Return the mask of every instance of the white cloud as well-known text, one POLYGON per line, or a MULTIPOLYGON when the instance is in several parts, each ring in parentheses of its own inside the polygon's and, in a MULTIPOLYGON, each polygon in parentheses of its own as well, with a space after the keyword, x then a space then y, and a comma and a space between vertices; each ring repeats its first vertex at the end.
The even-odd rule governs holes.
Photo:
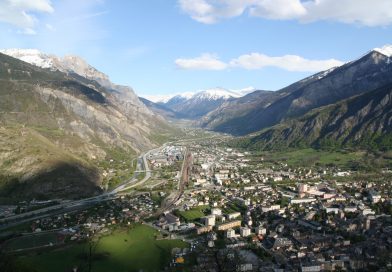
POLYGON ((38 21, 38 20, 34 14, 43 13, 52 13, 54 10, 50 1, 48 0, 0 0, 0 22, 7 23, 17 27, 24 30, 19 32, 31 35, 34 31, 34 27, 38 21))
POLYGON ((303 3, 303 6, 307 9, 307 14, 302 19, 303 22, 309 22, 321 20, 336 21, 344 23, 352 23, 370 26, 384 26, 392 24, 392 0, 316 0, 303 3))
POLYGON ((219 60, 217 56, 216 55, 205 53, 207 54, 203 54, 199 57, 188 59, 182 58, 175 60, 175 64, 180 68, 182 69, 201 70, 223 70, 227 68, 227 64, 219 60))
POLYGON ((184 11, 190 15, 194 20, 204 23, 212 23, 216 22, 214 16, 210 16, 211 13, 212 15, 215 11, 213 6, 209 4, 204 0, 195 0, 191 1, 185 0, 179 0, 179 3, 183 11, 184 11))
POLYGON ((323 20, 330 21, 334 21, 351 24, 353 23, 361 25, 372 26, 383 26, 392 24, 392 0, 309 0, 305 1, 297 0, 178 0, 181 9, 195 20, 207 24, 215 23, 222 19, 235 17, 247 13, 252 16, 276 20, 286 20, 295 19, 301 22, 305 23, 323 20))
POLYGON ((239 68, 251 70, 261 69, 265 67, 277 67, 288 71, 303 72, 316 72, 324 70, 344 64, 344 62, 335 59, 319 60, 311 60, 295 55, 286 55, 277 57, 273 57, 258 53, 251 53, 242 55, 226 63, 217 59, 214 55, 208 54, 204 54, 200 57, 188 59, 177 59, 175 62, 179 68, 191 70, 224 70, 228 68, 239 68))
POLYGON ((251 16, 261 17, 269 19, 286 20, 291 19, 295 19, 305 15, 307 12, 303 5, 301 4, 300 0, 265 0, 261 1, 254 1, 255 3, 250 7, 249 12, 251 16))
POLYGON ((271 57, 263 54, 257 53, 251 53, 239 57, 230 61, 230 67, 238 67, 251 70, 256 69, 260 69, 264 67, 277 67, 286 70, 290 71, 303 72, 316 72, 329 69, 330 68, 342 65, 344 63, 336 59, 318 60, 311 60, 295 55, 286 55, 279 57, 271 57))

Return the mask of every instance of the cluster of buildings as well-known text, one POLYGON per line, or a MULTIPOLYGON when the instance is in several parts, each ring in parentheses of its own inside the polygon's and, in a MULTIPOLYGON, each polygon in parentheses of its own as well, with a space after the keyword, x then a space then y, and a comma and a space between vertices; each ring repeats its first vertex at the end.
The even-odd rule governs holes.
POLYGON ((169 166, 173 164, 175 162, 183 160, 185 149, 186 148, 182 146, 178 146, 168 145, 170 146, 165 146, 164 148, 156 150, 150 153, 148 157, 147 158, 153 170, 154 169, 159 168, 163 166, 169 166))
POLYGON ((187 228, 171 228, 167 230, 180 234, 194 233, 204 241, 201 245, 194 271, 254 271, 376 271, 381 268, 392 269, 392 204, 391 181, 384 178, 371 182, 354 178, 347 180, 339 181, 340 176, 346 178, 353 173, 347 172, 325 170, 315 171, 311 170, 260 168, 254 165, 251 156, 228 149, 199 146, 193 146, 194 165, 191 176, 192 182, 179 201, 175 209, 167 212, 178 227, 187 224, 187 228), (197 210, 201 206, 209 207, 203 210, 203 216, 190 220, 177 215, 184 212, 197 210), (227 267, 231 260, 236 261, 227 267), (223 264, 227 270, 221 270, 223 264))
POLYGON ((71 212, 67 212, 35 220, 30 223, 27 231, 38 232, 58 230, 58 231, 71 230, 72 234, 71 240, 83 240, 88 233, 106 232, 109 227, 119 225, 129 225, 134 222, 139 222, 143 218, 151 216, 160 207, 151 198, 149 193, 141 193, 134 196, 121 196, 98 204, 87 209, 71 212))
MULTIPOLYGON (((111 226, 132 224, 150 218, 154 219, 150 225, 171 236, 191 243, 190 249, 173 254, 172 269, 183 266, 191 253, 195 261, 187 271, 378 271, 390 271, 392 267, 392 197, 390 173, 371 177, 358 175, 352 172, 320 167, 315 168, 291 167, 285 163, 266 162, 263 157, 229 148, 222 148, 211 139, 188 147, 178 145, 168 146, 150 153, 147 158, 153 169, 163 168, 182 161, 187 151, 192 154, 193 162, 187 173, 188 178, 186 184, 170 187, 165 183, 155 187, 142 188, 130 195, 124 195, 95 205, 86 210, 49 217, 31 222, 31 230, 35 232, 59 229, 66 229, 72 240, 81 240, 91 233, 105 233, 111 226), (154 200, 152 193, 160 195, 160 201, 154 200)), ((0 207, 0 213, 5 215, 15 212, 16 207, 0 207)))

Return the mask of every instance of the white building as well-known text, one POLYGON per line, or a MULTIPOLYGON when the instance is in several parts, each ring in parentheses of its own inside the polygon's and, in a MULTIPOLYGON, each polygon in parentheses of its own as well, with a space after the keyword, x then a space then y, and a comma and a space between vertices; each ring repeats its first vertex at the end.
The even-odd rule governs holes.
POLYGON ((227 214, 227 219, 230 220, 235 219, 241 216, 241 213, 239 212, 235 212, 233 213, 227 214))
POLYGON ((251 233, 251 232, 250 228, 246 227, 241 227, 240 230, 240 234, 242 237, 246 237, 250 235, 251 233))
POLYGON ((307 192, 308 188, 307 184, 299 184, 298 191, 299 193, 303 193, 307 192))
POLYGON ((218 208, 215 208, 211 210, 211 214, 214 215, 222 215, 222 210, 218 208))
POLYGON ((280 181, 282 181, 284 179, 280 176, 277 176, 273 177, 273 179, 275 182, 280 181))
POLYGON ((344 208, 344 212, 356 212, 358 210, 356 206, 348 206, 344 208))
POLYGON ((204 221, 206 226, 215 226, 215 215, 211 215, 204 217, 204 221))
POLYGON ((206 183, 208 181, 206 179, 202 178, 198 178, 194 184, 196 186, 200 186, 206 183))
POLYGON ((259 226, 255 228, 255 231, 257 235, 265 235, 267 231, 267 229, 261 226, 259 226))
POLYGON ((276 210, 280 210, 280 205, 272 205, 270 206, 262 206, 261 208, 263 213, 276 210))
POLYGON ((228 238, 232 238, 236 237, 235 230, 231 229, 228 229, 226 232, 226 237, 228 238))
POLYGON ((338 214, 340 209, 336 207, 325 207, 326 212, 327 214, 330 213, 338 214))
POLYGON ((310 203, 314 202, 317 200, 314 198, 302 198, 298 199, 290 199, 290 204, 295 204, 310 203))

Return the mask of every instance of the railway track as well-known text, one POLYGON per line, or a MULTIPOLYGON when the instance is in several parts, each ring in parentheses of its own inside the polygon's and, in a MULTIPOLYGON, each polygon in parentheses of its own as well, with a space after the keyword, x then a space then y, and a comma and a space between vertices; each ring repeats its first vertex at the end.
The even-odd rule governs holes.
POLYGON ((170 200, 166 203, 157 211, 155 215, 157 216, 161 214, 161 213, 174 207, 175 206, 177 201, 180 200, 184 193, 184 190, 186 185, 189 181, 189 176, 191 171, 192 163, 193 156, 192 155, 187 149, 184 157, 184 161, 182 165, 181 173, 181 177, 178 184, 178 192, 172 200, 170 200))

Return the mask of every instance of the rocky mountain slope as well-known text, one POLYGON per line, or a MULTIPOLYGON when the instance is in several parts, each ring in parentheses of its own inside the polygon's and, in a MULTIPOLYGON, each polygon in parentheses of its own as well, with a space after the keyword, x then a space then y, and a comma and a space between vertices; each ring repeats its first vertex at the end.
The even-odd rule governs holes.
MULTIPOLYGON (((105 75, 84 64, 80 67, 78 62, 66 64, 70 67, 66 72, 56 66, 47 64, 47 60, 39 63, 45 69, 0 53, 0 193, 0 197, 16 195, 22 198, 77 197, 92 195, 100 192, 104 175, 112 167, 107 165, 109 160, 120 158, 132 158, 136 153, 156 145, 153 139, 160 133, 168 133, 170 128, 162 118, 153 113, 140 101, 131 88, 112 84, 105 75), (79 68, 83 66, 92 72, 85 77, 79 68)), ((122 160, 123 165, 131 162, 122 160)))
POLYGON ((243 139, 238 141, 244 146, 265 149, 269 149, 310 146, 316 147, 333 148, 344 146, 351 146, 387 150, 392 147, 392 84, 389 84, 376 90, 368 92, 334 104, 313 110, 301 117, 288 120, 271 128, 266 129, 257 135, 252 137, 243 139))
POLYGON ((230 127, 236 127, 236 120, 242 117, 247 115, 250 111, 250 109, 266 106, 270 103, 278 98, 279 94, 278 92, 270 91, 265 91, 259 90, 251 93, 245 96, 236 99, 232 99, 224 102, 220 106, 203 116, 197 123, 202 126, 210 128, 216 128, 216 130, 221 130, 226 132, 230 131, 230 127), (227 128, 228 130, 224 129, 227 128))
POLYGON ((224 103, 214 111, 207 114, 201 121, 202 126, 213 130, 230 133, 237 135, 243 135, 255 132, 277 124, 287 119, 301 116, 313 109, 338 102, 353 96, 379 88, 389 83, 392 83, 392 60, 387 47, 373 50, 359 59, 348 63, 340 67, 316 74, 293 84, 274 93, 267 93, 261 92, 254 94, 250 94, 239 101, 233 100, 228 103, 224 103))

